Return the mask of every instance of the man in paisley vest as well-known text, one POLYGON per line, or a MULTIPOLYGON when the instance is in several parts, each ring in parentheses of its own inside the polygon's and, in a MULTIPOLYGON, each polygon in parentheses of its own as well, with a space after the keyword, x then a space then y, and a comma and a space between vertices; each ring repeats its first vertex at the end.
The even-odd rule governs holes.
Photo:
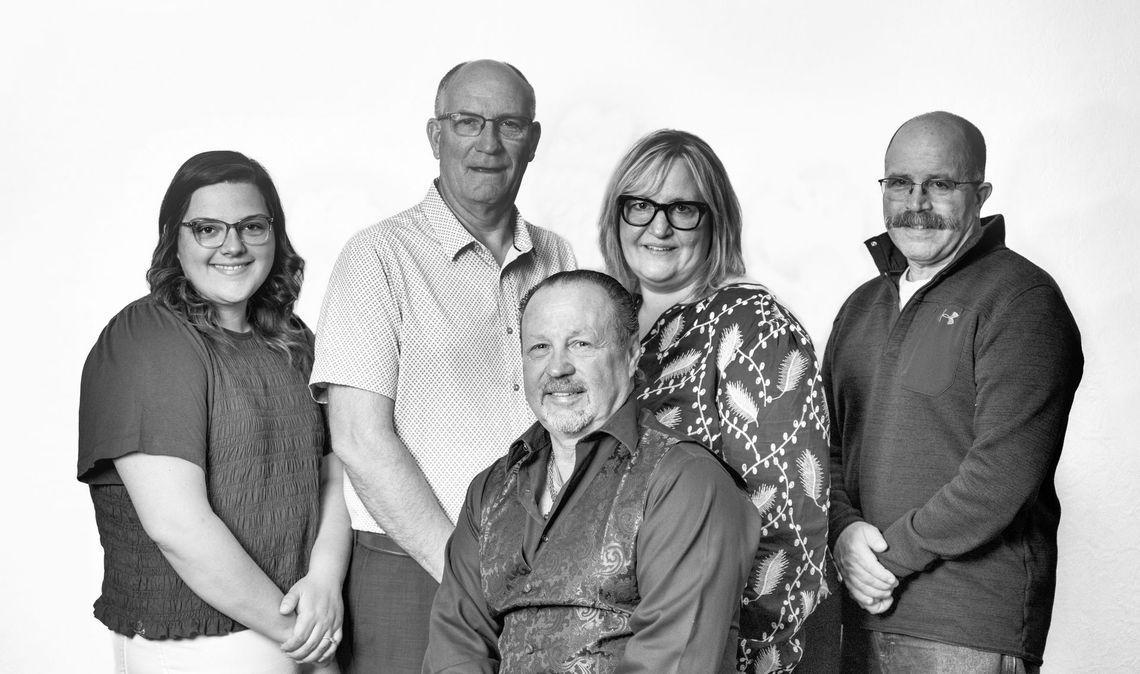
POLYGON ((520 316, 525 394, 538 422, 511 445, 507 454, 472 480, 457 527, 448 543, 442 584, 434 602, 424 672, 622 672, 689 673, 735 671, 736 632, 741 595, 760 536, 760 519, 734 475, 707 450, 640 412, 632 394, 639 353, 636 301, 615 279, 595 271, 561 272, 538 284, 521 303, 520 316))

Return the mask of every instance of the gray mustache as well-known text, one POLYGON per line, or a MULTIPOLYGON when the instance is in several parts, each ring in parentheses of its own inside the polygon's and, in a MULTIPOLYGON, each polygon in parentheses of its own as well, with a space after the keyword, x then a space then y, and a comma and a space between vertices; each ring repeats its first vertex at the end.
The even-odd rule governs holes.
POLYGON ((953 230, 958 229, 957 223, 933 212, 904 212, 886 218, 886 227, 891 228, 909 228, 939 230, 953 230))
POLYGON ((585 391, 585 387, 579 382, 572 380, 553 380, 543 386, 543 393, 549 394, 554 393, 580 393, 585 391))

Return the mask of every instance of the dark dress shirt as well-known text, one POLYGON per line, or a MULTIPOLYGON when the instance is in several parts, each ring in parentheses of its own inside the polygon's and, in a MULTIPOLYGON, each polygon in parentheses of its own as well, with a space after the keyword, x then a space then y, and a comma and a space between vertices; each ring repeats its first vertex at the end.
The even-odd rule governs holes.
POLYGON ((508 455, 473 479, 458 524, 449 542, 442 584, 434 602, 425 672, 499 672, 511 671, 510 662, 528 662, 525 671, 532 671, 535 659, 518 659, 499 651, 505 622, 510 616, 490 608, 486 590, 493 585, 486 570, 518 557, 537 574, 556 563, 563 569, 578 561, 579 576, 567 572, 564 585, 532 576, 538 599, 528 595, 531 638, 549 648, 543 659, 554 669, 575 665, 588 672, 713 672, 734 670, 739 602, 760 535, 760 517, 732 474, 706 449, 675 434, 648 415, 640 415, 632 398, 596 432, 577 443, 575 468, 556 499, 547 519, 540 513, 538 503, 551 450, 549 435, 537 423, 512 445, 508 455), (610 478, 616 462, 636 465, 647 453, 640 442, 650 437, 669 439, 658 460, 641 462, 649 472, 639 519, 630 526, 634 590, 623 634, 606 633, 604 649, 618 657, 581 658, 572 645, 549 638, 550 627, 574 614, 586 630, 597 624, 600 637, 608 624, 582 597, 599 588, 603 614, 622 614, 621 602, 606 596, 607 586, 585 575, 603 551, 594 548, 589 530, 601 509, 596 501, 606 491, 593 488, 607 482, 624 486, 627 481, 610 478), (522 531, 503 538, 482 529, 489 503, 497 508, 505 494, 507 506, 524 512, 522 531), (564 554, 570 542, 581 552, 569 561, 550 559, 550 555, 564 554), (495 540, 520 540, 522 549, 495 549, 495 540))

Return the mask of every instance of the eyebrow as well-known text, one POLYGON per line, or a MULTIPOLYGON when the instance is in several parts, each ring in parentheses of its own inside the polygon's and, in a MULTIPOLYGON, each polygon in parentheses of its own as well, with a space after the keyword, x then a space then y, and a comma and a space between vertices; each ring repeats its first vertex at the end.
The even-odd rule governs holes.
POLYGON ((255 213, 245 216, 234 222, 230 223, 222 219, 203 216, 189 219, 184 222, 199 222, 204 221, 217 222, 225 224, 239 224, 251 218, 258 217, 265 217, 267 218, 272 217, 265 213, 255 213))
POLYGON ((528 116, 524 113, 510 113, 498 115, 494 117, 488 117, 481 113, 461 109, 444 114, 457 114, 478 116, 488 120, 493 119, 502 119, 506 118, 528 120, 528 116))
POLYGON ((955 180, 949 174, 941 172, 937 173, 929 174, 921 180, 908 174, 900 173, 892 173, 885 176, 888 178, 905 178, 914 182, 922 182, 928 180, 936 180, 940 179, 955 180))

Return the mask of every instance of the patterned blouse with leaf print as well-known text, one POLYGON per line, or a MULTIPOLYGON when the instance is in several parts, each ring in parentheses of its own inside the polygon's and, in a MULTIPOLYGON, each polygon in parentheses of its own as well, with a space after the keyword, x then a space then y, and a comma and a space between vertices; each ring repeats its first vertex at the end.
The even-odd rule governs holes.
POLYGON ((711 296, 692 303, 675 305, 662 314, 642 341, 638 400, 664 424, 684 433, 708 447, 745 481, 750 497, 763 518, 762 539, 742 601, 738 663, 740 671, 765 673, 791 669, 802 657, 803 645, 798 635, 805 619, 829 590, 825 581, 829 476, 827 470, 829 420, 812 341, 797 319, 761 285, 738 283, 721 288, 711 296))

